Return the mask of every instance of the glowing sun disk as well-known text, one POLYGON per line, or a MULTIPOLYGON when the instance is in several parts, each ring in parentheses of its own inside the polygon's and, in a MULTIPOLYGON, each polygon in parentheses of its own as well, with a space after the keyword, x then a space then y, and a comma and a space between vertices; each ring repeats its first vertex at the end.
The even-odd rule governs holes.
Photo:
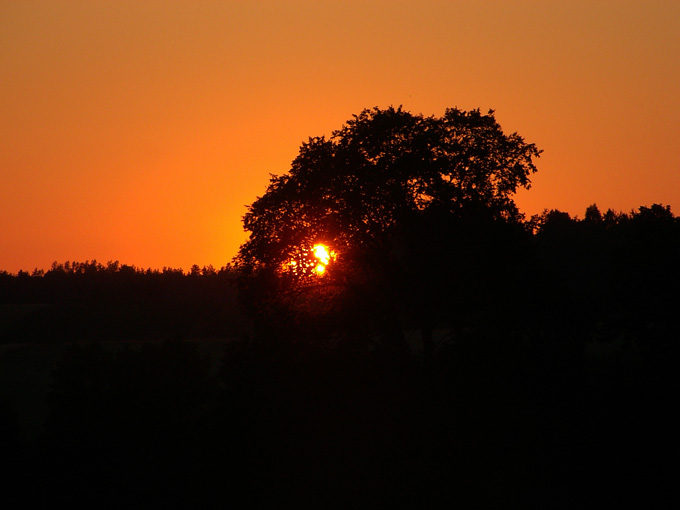
POLYGON ((313 248, 313 252, 316 259, 317 258, 324 267, 330 262, 331 256, 327 249, 324 245, 320 244, 316 244, 313 248))
POLYGON ((300 251, 296 260, 295 256, 283 264, 283 270, 299 276, 313 274, 320 276, 325 274, 327 270, 327 266, 335 259, 336 253, 323 244, 316 244, 309 248, 300 251))

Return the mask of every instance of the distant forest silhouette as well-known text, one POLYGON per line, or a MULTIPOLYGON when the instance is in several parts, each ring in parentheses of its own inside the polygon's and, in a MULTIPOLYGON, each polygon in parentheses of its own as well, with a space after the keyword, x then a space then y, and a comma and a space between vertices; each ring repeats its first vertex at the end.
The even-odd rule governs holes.
MULTIPOLYGON (((626 319, 619 325, 633 335, 649 336, 654 329, 663 337, 665 329, 675 325, 676 290, 679 283, 680 219, 672 214, 670 206, 656 204, 626 213, 607 210, 603 215, 595 204, 590 206, 582 219, 558 210, 547 210, 523 223, 523 229, 501 233, 495 240, 494 233, 474 225, 476 232, 465 232, 468 247, 477 242, 477 252, 465 260, 468 277, 477 271, 476 280, 456 283, 480 288, 480 296, 471 287, 465 297, 470 317, 483 311, 485 327, 500 320, 525 321, 527 317, 515 307, 528 308, 535 319, 549 313, 562 316, 568 329, 581 328, 592 333, 596 327, 605 328, 607 322, 626 319), (497 275, 487 270, 492 261, 477 257, 485 249, 490 257, 497 258, 498 254, 486 249, 498 242, 506 243, 503 264, 513 264, 509 271, 497 275)), ((153 270, 112 262, 54 262, 49 270, 20 271, 17 275, 0 270, 0 304, 3 308, 0 334, 3 343, 126 340, 172 340, 192 338, 240 338, 265 325, 261 322, 255 326, 243 314, 249 303, 239 303, 239 272, 232 264, 220 268, 192 266, 189 271, 173 268, 153 270)), ((432 259, 424 271, 437 280, 444 280, 455 256, 432 252, 432 246, 422 245, 432 259)), ((436 296, 437 303, 444 303, 450 296, 436 296)), ((453 282, 446 282, 443 290, 449 293, 453 282)), ((550 315, 548 324, 555 324, 556 317, 550 315)), ((502 323, 505 330, 512 323, 502 323)))
POLYGON ((6 465, 12 466, 3 497, 43 505, 60 502, 91 507, 133 505, 198 508, 244 503, 250 507, 295 505, 302 508, 424 508, 457 505, 463 508, 579 508, 635 501, 657 508, 671 483, 670 452, 680 329, 680 221, 667 205, 655 204, 625 213, 589 206, 581 219, 555 209, 524 219, 510 197, 518 187, 527 187, 539 151, 516 134, 504 136, 491 112, 448 110, 443 118, 415 116, 397 109, 363 111, 329 139, 316 138, 303 145, 289 175, 273 176, 267 192, 250 206, 243 223, 251 234, 232 264, 221 268, 141 269, 116 262, 55 262, 49 270, 0 274, 0 428, 6 465), (322 273, 314 274, 311 247, 321 240, 338 254, 322 273))
POLYGON ((14 305, 5 311, 2 336, 4 342, 29 341, 41 342, 83 340, 161 340, 187 338, 223 337, 241 334, 241 327, 235 324, 241 321, 232 284, 236 273, 228 265, 217 270, 211 266, 200 268, 194 265, 188 273, 180 269, 166 268, 161 270, 141 269, 116 262, 102 264, 95 261, 54 263, 48 271, 19 272, 16 276, 0 271, 0 305, 14 305))

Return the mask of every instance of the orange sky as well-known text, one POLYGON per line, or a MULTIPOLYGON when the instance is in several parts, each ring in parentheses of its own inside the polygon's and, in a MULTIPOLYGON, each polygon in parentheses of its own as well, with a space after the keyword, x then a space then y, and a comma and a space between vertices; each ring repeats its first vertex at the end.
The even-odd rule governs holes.
POLYGON ((582 215, 589 203, 624 211, 654 203, 668 204, 680 215, 680 2, 673 0, 381 1, 300 1, 2 0, 0 8, 0 270, 48 268, 53 261, 116 260, 146 268, 226 265, 245 238, 240 222, 246 206, 265 191, 269 173, 285 173, 304 139, 331 132, 364 107, 399 105, 415 113, 442 115, 446 107, 493 109, 505 132, 516 131, 544 150, 532 189, 516 197, 521 209, 529 215, 551 207, 582 215))

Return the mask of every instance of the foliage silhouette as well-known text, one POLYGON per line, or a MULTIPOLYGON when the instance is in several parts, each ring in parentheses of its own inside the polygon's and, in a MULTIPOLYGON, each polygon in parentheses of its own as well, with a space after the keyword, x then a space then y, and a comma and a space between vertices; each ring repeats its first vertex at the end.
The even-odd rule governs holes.
POLYGON ((518 134, 504 135, 491 110, 488 114, 449 108, 442 118, 414 115, 399 108, 377 109, 362 111, 328 139, 324 137, 311 138, 301 146, 300 153, 293 162, 289 174, 273 176, 266 193, 252 204, 244 217, 244 229, 250 232, 249 240, 241 247, 237 260, 243 269, 258 265, 280 265, 294 256, 294 250, 310 246, 318 240, 326 241, 341 252, 349 248, 374 245, 387 235, 395 224, 426 211, 441 210, 454 215, 463 215, 474 209, 486 209, 493 217, 517 219, 520 215, 510 196, 520 187, 530 187, 530 173, 537 171, 532 160, 541 153, 533 144, 527 144, 518 134))
POLYGON ((237 267, 248 276, 242 282, 242 296, 263 324, 264 318, 275 321, 272 330, 288 329, 306 312, 304 322, 310 324, 310 313, 340 311, 336 324, 351 311, 354 326, 365 321, 364 333, 373 327, 376 335, 395 347, 403 343, 399 318, 417 323, 422 332, 426 357, 431 355, 433 314, 436 307, 443 308, 451 283, 462 276, 449 258, 458 256, 474 266, 474 274, 481 277, 483 264, 491 261, 484 248, 493 252, 504 248, 502 240, 522 218, 511 197, 519 187, 528 188, 540 151, 517 134, 504 134, 492 111, 483 115, 479 110, 465 111, 449 108, 441 118, 410 114, 400 108, 374 109, 356 115, 330 137, 311 138, 302 146, 287 175, 273 176, 265 194, 250 205, 244 217, 244 228, 251 233, 235 259, 237 267), (319 241, 337 252, 337 259, 322 277, 299 272, 300 264, 290 265, 319 241), (496 241, 488 240, 497 233, 496 241))

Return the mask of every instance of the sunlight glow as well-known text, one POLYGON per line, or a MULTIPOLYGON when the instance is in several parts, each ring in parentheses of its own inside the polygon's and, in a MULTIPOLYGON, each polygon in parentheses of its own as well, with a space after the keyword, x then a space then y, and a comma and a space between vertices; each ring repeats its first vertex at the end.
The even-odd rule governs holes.
MULTIPOLYGON (((328 251, 327 247, 321 244, 317 244, 313 247, 313 251, 315 258, 319 259, 320 265, 326 266, 330 261, 331 255, 328 251)), ((318 271, 318 265, 317 267, 317 273, 318 271)))
POLYGON ((318 243, 309 248, 301 249, 288 261, 283 264, 284 271, 299 276, 321 276, 327 273, 327 267, 336 257, 335 251, 331 250, 324 244, 318 243))

